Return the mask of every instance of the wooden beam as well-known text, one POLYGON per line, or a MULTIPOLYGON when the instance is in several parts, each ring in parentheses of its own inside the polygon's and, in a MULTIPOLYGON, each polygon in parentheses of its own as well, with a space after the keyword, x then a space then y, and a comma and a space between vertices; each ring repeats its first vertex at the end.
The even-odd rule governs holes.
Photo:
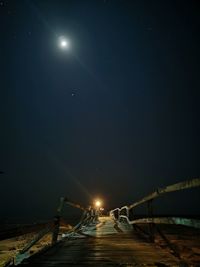
POLYGON ((199 187, 200 185, 200 178, 195 178, 197 179, 194 179, 182 182, 167 186, 168 187, 163 188, 159 188, 154 192, 140 200, 130 205, 129 204, 129 209, 135 208, 135 207, 140 205, 150 200, 152 200, 166 193, 168 193, 178 191, 195 187, 199 187))

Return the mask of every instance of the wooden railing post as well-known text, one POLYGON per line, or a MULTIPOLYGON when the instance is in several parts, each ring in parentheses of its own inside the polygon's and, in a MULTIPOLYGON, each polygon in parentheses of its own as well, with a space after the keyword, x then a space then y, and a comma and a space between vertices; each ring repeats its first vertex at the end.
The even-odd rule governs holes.
MULTIPOLYGON (((149 223, 148 228, 149 226, 149 229, 150 241, 153 242, 155 241, 154 231, 155 233, 154 225, 153 223, 149 223)), ((153 218, 153 206, 152 204, 153 200, 149 200, 147 203, 148 215, 148 217, 153 218)))
POLYGON ((54 218, 53 224, 54 224, 52 235, 52 245, 56 243, 58 239, 59 230, 60 226, 61 212, 62 214, 63 207, 65 200, 65 199, 66 198, 62 197, 61 196, 60 201, 57 211, 57 215, 54 218))
POLYGON ((52 245, 56 243, 58 239, 59 230, 60 226, 60 216, 58 215, 54 217, 54 221, 53 224, 54 222, 54 227, 52 235, 52 245))

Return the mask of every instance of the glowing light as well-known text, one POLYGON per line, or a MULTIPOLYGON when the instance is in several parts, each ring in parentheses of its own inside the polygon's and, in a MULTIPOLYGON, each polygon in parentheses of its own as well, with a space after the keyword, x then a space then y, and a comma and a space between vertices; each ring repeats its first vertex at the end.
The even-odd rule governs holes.
POLYGON ((102 205, 102 201, 100 200, 96 200, 95 203, 96 208, 100 208, 102 205))
POLYGON ((62 42, 61 40, 61 45, 62 47, 66 47, 67 45, 67 43, 64 39, 62 42))
POLYGON ((65 37, 61 36, 60 38, 59 36, 58 44, 60 48, 64 49, 68 49, 70 47, 70 43, 69 42, 65 37))

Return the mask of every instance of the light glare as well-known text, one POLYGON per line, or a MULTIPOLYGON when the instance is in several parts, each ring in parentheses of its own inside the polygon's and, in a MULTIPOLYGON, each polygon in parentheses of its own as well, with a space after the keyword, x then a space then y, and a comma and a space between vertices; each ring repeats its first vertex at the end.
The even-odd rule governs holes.
POLYGON ((60 48, 64 49, 68 49, 69 47, 69 41, 64 37, 59 37, 59 42, 58 43, 60 48))
POLYGON ((67 42, 63 40, 62 42, 61 40, 61 45, 62 47, 66 47, 67 43, 67 42))
POLYGON ((99 208, 101 207, 102 203, 100 200, 96 200, 95 202, 95 206, 99 208))

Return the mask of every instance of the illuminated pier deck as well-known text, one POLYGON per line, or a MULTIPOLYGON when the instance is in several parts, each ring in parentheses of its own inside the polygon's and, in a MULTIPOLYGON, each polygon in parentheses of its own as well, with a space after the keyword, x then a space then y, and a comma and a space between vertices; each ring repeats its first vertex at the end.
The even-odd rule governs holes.
POLYGON ((167 251, 162 249, 157 244, 148 243, 140 238, 137 233, 132 230, 129 225, 121 224, 116 224, 111 217, 100 217, 98 223, 92 223, 81 230, 82 234, 77 234, 69 240, 65 239, 52 248, 38 256, 23 262, 20 266, 96 266, 179 266, 177 258, 172 255, 167 251))
POLYGON ((154 192, 137 201, 132 204, 110 210, 109 216, 99 216, 103 210, 101 207, 102 202, 98 200, 95 205, 87 208, 81 205, 71 201, 65 197, 61 197, 58 209, 54 221, 49 222, 40 232, 34 234, 33 238, 27 242, 5 266, 15 265, 22 266, 50 266, 54 267, 65 266, 143 266, 174 267, 199 266, 200 262, 200 221, 198 217, 193 218, 173 217, 157 217, 153 212, 153 201, 164 194, 194 188, 200 187, 200 178, 190 180, 170 185, 164 188, 159 188, 154 192), (77 208, 83 211, 82 217, 77 225, 63 233, 61 230, 62 226, 62 213, 64 204, 77 208), (135 215, 135 208, 141 205, 146 205, 147 209, 147 214, 139 217, 135 215), (47 235, 50 236, 48 245, 39 248, 38 242, 47 235))

